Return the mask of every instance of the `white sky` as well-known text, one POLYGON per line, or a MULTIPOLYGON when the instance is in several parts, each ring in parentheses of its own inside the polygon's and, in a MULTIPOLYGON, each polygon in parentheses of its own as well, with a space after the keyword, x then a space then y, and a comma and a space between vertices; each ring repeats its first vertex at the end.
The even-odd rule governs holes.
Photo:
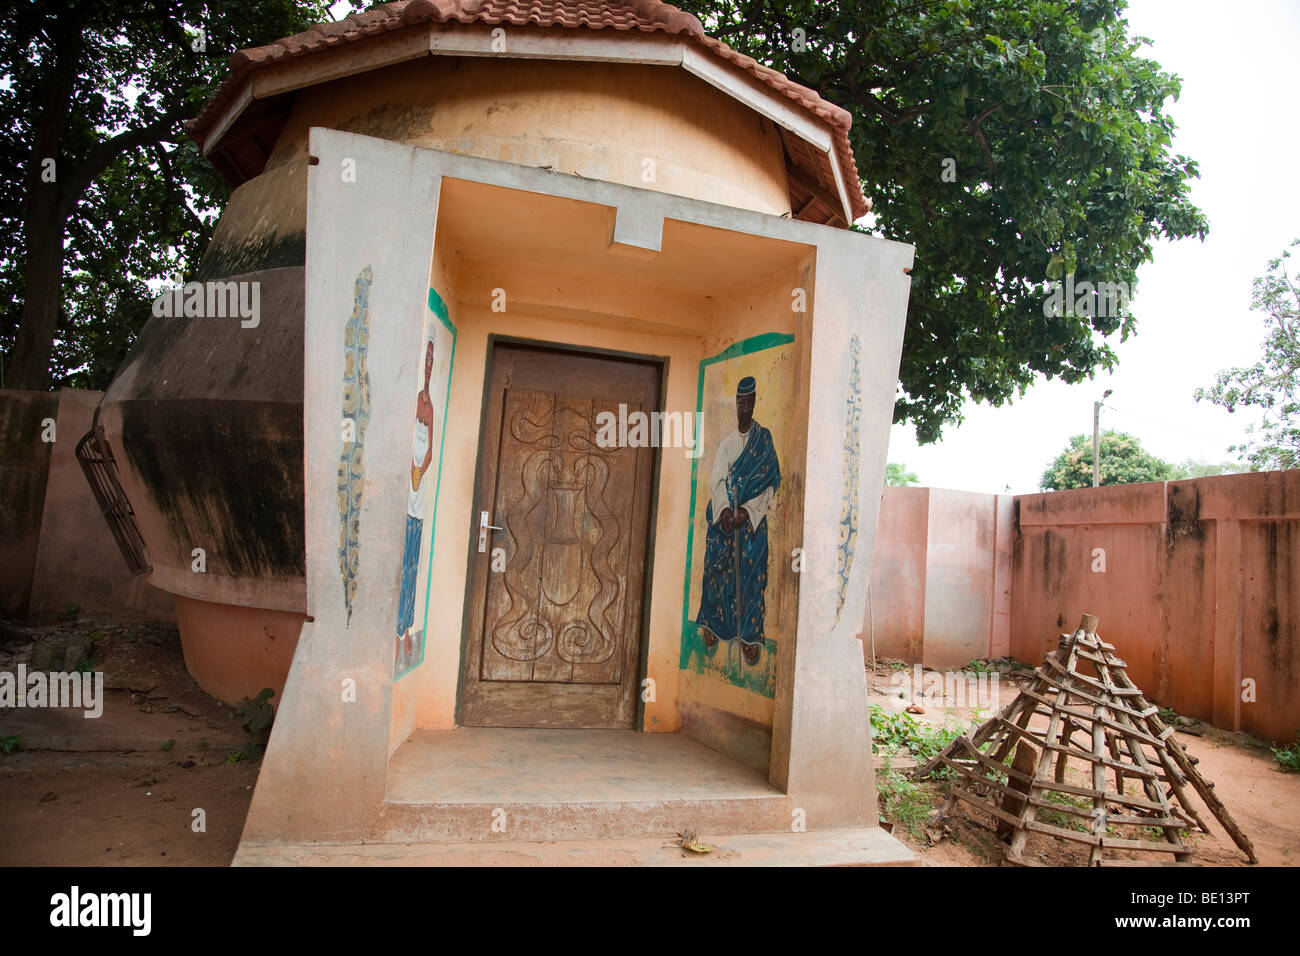
POLYGON ((1157 243, 1153 260, 1139 268, 1137 291, 1130 304, 1138 329, 1125 343, 1110 339, 1119 359, 1116 371, 1076 385, 1041 380, 1011 405, 998 409, 968 402, 961 427, 947 427, 942 442, 918 447, 911 424, 892 428, 888 460, 905 463, 926 486, 986 492, 1035 493, 1041 474, 1074 434, 1092 432, 1092 404, 1108 388, 1115 390, 1102 409, 1101 426, 1131 432, 1152 453, 1174 464, 1188 458, 1218 462, 1233 459, 1226 448, 1239 440, 1251 419, 1193 399, 1195 387, 1212 385, 1219 369, 1252 363, 1260 357, 1264 328, 1262 318, 1249 310, 1252 280, 1300 234, 1300 144, 1294 64, 1300 41, 1300 3, 1295 0, 1245 0, 1231 5, 1203 0, 1132 0, 1127 14, 1131 33, 1153 41, 1142 53, 1182 79, 1180 99, 1167 107, 1177 126, 1173 150, 1199 162, 1200 179, 1191 181, 1191 198, 1206 214, 1210 227, 1207 239, 1157 243))

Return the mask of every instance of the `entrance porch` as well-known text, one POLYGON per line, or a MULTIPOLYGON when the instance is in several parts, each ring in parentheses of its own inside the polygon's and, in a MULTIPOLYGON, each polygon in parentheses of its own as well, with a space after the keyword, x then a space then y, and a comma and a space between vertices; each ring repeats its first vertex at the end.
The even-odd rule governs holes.
POLYGON ((364 844, 241 844, 235 865, 383 864, 396 865, 916 865, 917 857, 877 826, 798 831, 796 802, 770 784, 765 775, 679 734, 647 734, 621 730, 548 730, 497 728, 466 728, 443 731, 416 731, 389 760, 385 800, 371 839, 364 844), (676 835, 689 831, 716 848, 711 854, 692 854, 676 846, 676 835))

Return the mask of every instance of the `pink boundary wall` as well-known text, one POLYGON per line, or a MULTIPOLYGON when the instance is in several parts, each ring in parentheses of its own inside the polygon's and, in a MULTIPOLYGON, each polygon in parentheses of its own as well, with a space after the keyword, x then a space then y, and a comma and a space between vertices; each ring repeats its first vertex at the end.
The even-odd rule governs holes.
POLYGON ((54 442, 17 445, 16 436, 5 436, 16 448, 0 469, 0 493, 13 496, 16 474, 27 474, 44 485, 44 493, 34 510, 15 517, 18 529, 0 525, 0 593, 0 611, 36 623, 48 623, 72 603, 80 606, 82 616, 111 616, 118 620, 175 621, 171 595, 146 583, 145 576, 131 576, 74 453, 77 443, 91 427, 102 392, 61 388, 56 394, 0 389, 0 403, 12 407, 25 404, 44 409, 27 427, 40 430, 41 415, 55 418, 54 442), (20 593, 26 580, 28 593, 20 593))
POLYGON ((882 500, 872 570, 871 589, 861 635, 866 653, 871 653, 873 635, 876 656, 899 658, 941 670, 959 669, 972 659, 1010 655, 1011 577, 1014 538, 1012 497, 938 489, 887 487, 882 500))
POLYGON ((972 658, 1009 656, 1036 665, 1084 611, 1100 616, 1102 636, 1116 646, 1137 683, 1159 704, 1230 730, 1242 730, 1269 741, 1290 741, 1300 720, 1300 470, 1019 496, 985 495, 919 488, 886 488, 879 519, 871 594, 862 634, 868 653, 873 630, 877 656, 897 657, 939 669, 959 669, 972 658))

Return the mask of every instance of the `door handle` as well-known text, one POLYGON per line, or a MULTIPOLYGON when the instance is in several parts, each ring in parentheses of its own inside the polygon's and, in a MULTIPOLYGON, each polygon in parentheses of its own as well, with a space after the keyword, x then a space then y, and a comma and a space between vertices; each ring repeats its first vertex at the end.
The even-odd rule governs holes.
POLYGON ((488 511, 481 511, 479 523, 478 553, 486 553, 487 545, 488 532, 495 530, 503 530, 502 527, 489 525, 490 515, 488 511))

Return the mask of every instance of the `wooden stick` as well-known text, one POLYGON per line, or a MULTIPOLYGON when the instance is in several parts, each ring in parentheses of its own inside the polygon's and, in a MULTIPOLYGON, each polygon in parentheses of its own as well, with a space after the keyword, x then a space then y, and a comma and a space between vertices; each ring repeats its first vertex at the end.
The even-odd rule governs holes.
MULTIPOLYGON (((1062 716, 1059 711, 1054 710, 1049 720, 1049 725, 1043 741, 1035 776, 1041 778, 1046 776, 1052 757, 1050 747, 1060 731, 1062 716)), ((1009 857, 1020 859, 1031 827, 1035 820, 1037 808, 1031 803, 1026 803, 1021 814, 1021 828, 1014 834, 1009 851, 1009 857)), ((1098 620, 1095 616, 1084 614, 1074 639, 1070 640, 1065 651, 1065 668, 1067 672, 1073 668, 1079 633, 1095 633, 1098 620)), ((1068 701, 1069 690, 1063 687, 1058 692, 1056 705, 1065 705, 1068 701)), ((1047 661, 1056 663, 1050 654, 1047 661)))
MULTIPOLYGON (((1247 857, 1250 863, 1258 863, 1257 858, 1251 841, 1188 758, 1180 743, 1170 733, 1161 752, 1169 754, 1178 768, 1204 801, 1216 818, 1247 857)), ((1157 737, 1168 729, 1156 714, 1146 718, 1147 726, 1157 737)), ((1171 780, 1175 792, 1184 806, 1188 805, 1179 787, 1171 780)), ((1135 686, 1125 671, 1121 671, 1119 677, 1127 686, 1135 686)))

